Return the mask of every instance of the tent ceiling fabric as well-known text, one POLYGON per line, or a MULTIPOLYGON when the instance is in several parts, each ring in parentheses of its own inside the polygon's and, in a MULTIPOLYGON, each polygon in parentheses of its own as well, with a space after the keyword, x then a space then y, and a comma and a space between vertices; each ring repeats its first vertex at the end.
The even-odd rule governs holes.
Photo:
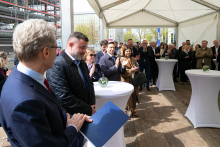
MULTIPOLYGON (((99 15, 100 12, 103 12, 106 22, 110 27, 114 25, 115 26, 117 25, 116 24, 121 26, 121 25, 125 23, 120 19, 126 20, 128 24, 132 25, 136 22, 135 26, 146 24, 146 20, 145 22, 144 19, 150 21, 150 25, 151 23, 153 26, 153 21, 157 22, 158 20, 158 16, 161 16, 161 18, 167 18, 167 20, 171 20, 178 23, 194 18, 212 13, 216 12, 218 12, 210 8, 212 6, 216 6, 214 7, 220 10, 220 0, 196 0, 197 2, 190 0, 88 0, 88 2, 93 5, 91 5, 96 13, 99 15), (145 15, 140 14, 143 18, 139 18, 139 15, 138 16, 139 19, 143 19, 142 21, 136 21, 135 17, 139 11, 143 10, 142 11, 152 12, 151 14, 147 13, 145 13, 145 15), (200 2, 207 4, 211 4, 206 6, 204 4, 200 4, 200 2), (130 21, 134 21, 135 22, 129 22, 129 18, 130 16, 130 21), (95 2, 98 7, 97 6, 96 8, 94 4, 95 2), (150 17, 150 19, 148 18, 146 17, 150 17), (121 22, 121 24, 118 23, 121 22), (152 15, 155 14, 157 15, 152 15)), ((161 27, 162 25, 166 26, 167 21, 163 20, 162 22, 161 20, 161 27)))
POLYGON ((175 23, 173 23, 171 22, 158 17, 156 17, 153 15, 144 11, 139 11, 139 12, 134 14, 129 17, 124 18, 110 24, 111 27, 131 27, 129 26, 134 27, 142 27, 140 26, 147 27, 151 27, 155 26, 160 27, 166 26, 167 27, 175 27, 175 23), (145 17, 145 19, 141 19, 144 17, 145 17), (150 21, 153 19, 155 21, 150 21), (162 23, 163 25, 163 26, 161 25, 162 23), (136 21, 131 21, 134 20, 136 21))

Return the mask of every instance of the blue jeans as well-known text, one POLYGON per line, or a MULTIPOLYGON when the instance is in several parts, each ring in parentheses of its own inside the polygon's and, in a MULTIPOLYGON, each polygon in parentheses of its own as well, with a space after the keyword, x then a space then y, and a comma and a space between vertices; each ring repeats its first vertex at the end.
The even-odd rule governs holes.
MULTIPOLYGON (((145 68, 145 72, 147 80, 146 87, 149 87, 150 75, 150 66, 146 65, 146 63, 144 63, 144 64, 139 66, 140 73, 141 71, 142 73, 145 68)), ((140 85, 141 88, 143 85, 140 85)))
POLYGON ((83 147, 84 136, 79 132, 78 131, 77 137, 70 147, 83 147))

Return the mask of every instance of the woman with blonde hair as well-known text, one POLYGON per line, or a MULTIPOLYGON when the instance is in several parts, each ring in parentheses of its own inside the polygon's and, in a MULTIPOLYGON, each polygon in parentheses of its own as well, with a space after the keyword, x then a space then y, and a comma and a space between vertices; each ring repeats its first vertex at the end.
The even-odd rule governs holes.
POLYGON ((93 82, 96 81, 100 80, 99 79, 102 75, 101 69, 99 65, 100 64, 95 64, 95 59, 96 55, 94 50, 92 49, 87 49, 85 54, 83 58, 83 59, 86 63, 88 67, 89 73, 90 71, 89 75, 93 82))
POLYGON ((7 53, 6 54, 3 50, 3 52, 0 52, 0 93, 1 93, 2 88, 5 82, 5 81, 12 71, 7 69, 6 66, 8 62, 7 53))
MULTIPOLYGON (((137 64, 137 62, 136 58, 133 57, 131 50, 131 48, 126 45, 123 45, 122 47, 122 51, 121 64, 124 61, 128 60, 128 63, 124 66, 126 66, 126 69, 125 74, 121 75, 121 80, 122 82, 126 82, 132 84, 132 76, 134 76, 135 72, 139 71, 139 68, 134 64, 137 64)), ((136 102, 140 103, 139 102, 139 93, 137 85, 135 88, 134 86, 134 91, 130 97, 128 101, 125 109, 128 110, 128 109, 131 110, 132 116, 134 116, 138 117, 138 116, 135 110, 136 108, 136 102)), ((125 111, 126 113, 128 112, 126 111, 125 111)))

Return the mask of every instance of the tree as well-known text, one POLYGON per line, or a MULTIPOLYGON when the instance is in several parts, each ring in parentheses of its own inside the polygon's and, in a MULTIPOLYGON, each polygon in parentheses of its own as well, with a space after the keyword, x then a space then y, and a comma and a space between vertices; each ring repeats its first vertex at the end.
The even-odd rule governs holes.
POLYGON ((163 42, 167 43, 168 41, 168 32, 167 28, 163 28, 161 34, 161 38, 162 42, 163 42))
POLYGON ((132 29, 127 29, 127 30, 123 35, 124 39, 124 43, 125 43, 129 40, 127 39, 132 39, 134 43, 135 42, 138 42, 137 36, 130 30, 132 29))
POLYGON ((149 33, 149 29, 143 28, 141 29, 136 29, 137 33, 139 38, 138 38, 140 42, 143 40, 144 40, 145 36, 149 33))
POLYGON ((116 32, 116 35, 115 40, 119 42, 122 41, 123 41, 123 29, 120 29, 120 30, 116 32))
POLYGON ((77 31, 82 33, 87 36, 89 40, 89 44, 97 44, 99 40, 99 29, 95 22, 95 20, 91 19, 90 20, 88 24, 84 23, 77 24, 74 29, 74 31, 77 31))
POLYGON ((154 28, 150 28, 148 33, 146 34, 145 39, 149 42, 153 40, 156 41, 157 39, 157 30, 154 28))

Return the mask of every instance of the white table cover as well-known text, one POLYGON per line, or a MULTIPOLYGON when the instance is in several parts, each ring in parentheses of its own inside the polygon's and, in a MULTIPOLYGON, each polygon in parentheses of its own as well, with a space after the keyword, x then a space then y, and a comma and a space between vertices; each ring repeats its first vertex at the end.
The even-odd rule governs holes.
POLYGON ((186 73, 189 78, 190 82, 191 82, 192 92, 190 103, 186 112, 185 116, 191 121, 194 126, 194 128, 201 127, 215 127, 220 128, 220 116, 218 104, 218 97, 220 86, 220 71, 211 70, 207 72, 203 72, 201 68, 196 70, 187 70, 186 73))
MULTIPOLYGON (((126 105, 128 100, 134 89, 133 85, 130 84, 125 82, 111 81, 109 81, 108 86, 104 88, 100 87, 101 86, 97 83, 99 82, 94 82, 94 86, 96 101, 96 110, 99 110, 104 104, 110 100, 112 102, 120 108, 120 109, 125 110, 126 105)), ((103 147, 126 147, 124 137, 124 127, 121 127, 103 147)), ((88 140, 87 147, 94 147, 88 140)), ((106 133, 108 133, 107 131, 106 133)))
POLYGON ((156 87, 160 90, 158 91, 165 90, 171 90, 175 91, 175 89, 173 81, 173 70, 175 63, 176 65, 177 60, 175 59, 167 59, 169 60, 161 59, 156 59, 155 62, 156 60, 159 69, 159 73, 157 82, 156 83, 156 87))
POLYGON ((217 59, 213 59, 214 62, 216 66, 215 70, 218 70, 218 66, 219 62, 218 64, 217 59))

